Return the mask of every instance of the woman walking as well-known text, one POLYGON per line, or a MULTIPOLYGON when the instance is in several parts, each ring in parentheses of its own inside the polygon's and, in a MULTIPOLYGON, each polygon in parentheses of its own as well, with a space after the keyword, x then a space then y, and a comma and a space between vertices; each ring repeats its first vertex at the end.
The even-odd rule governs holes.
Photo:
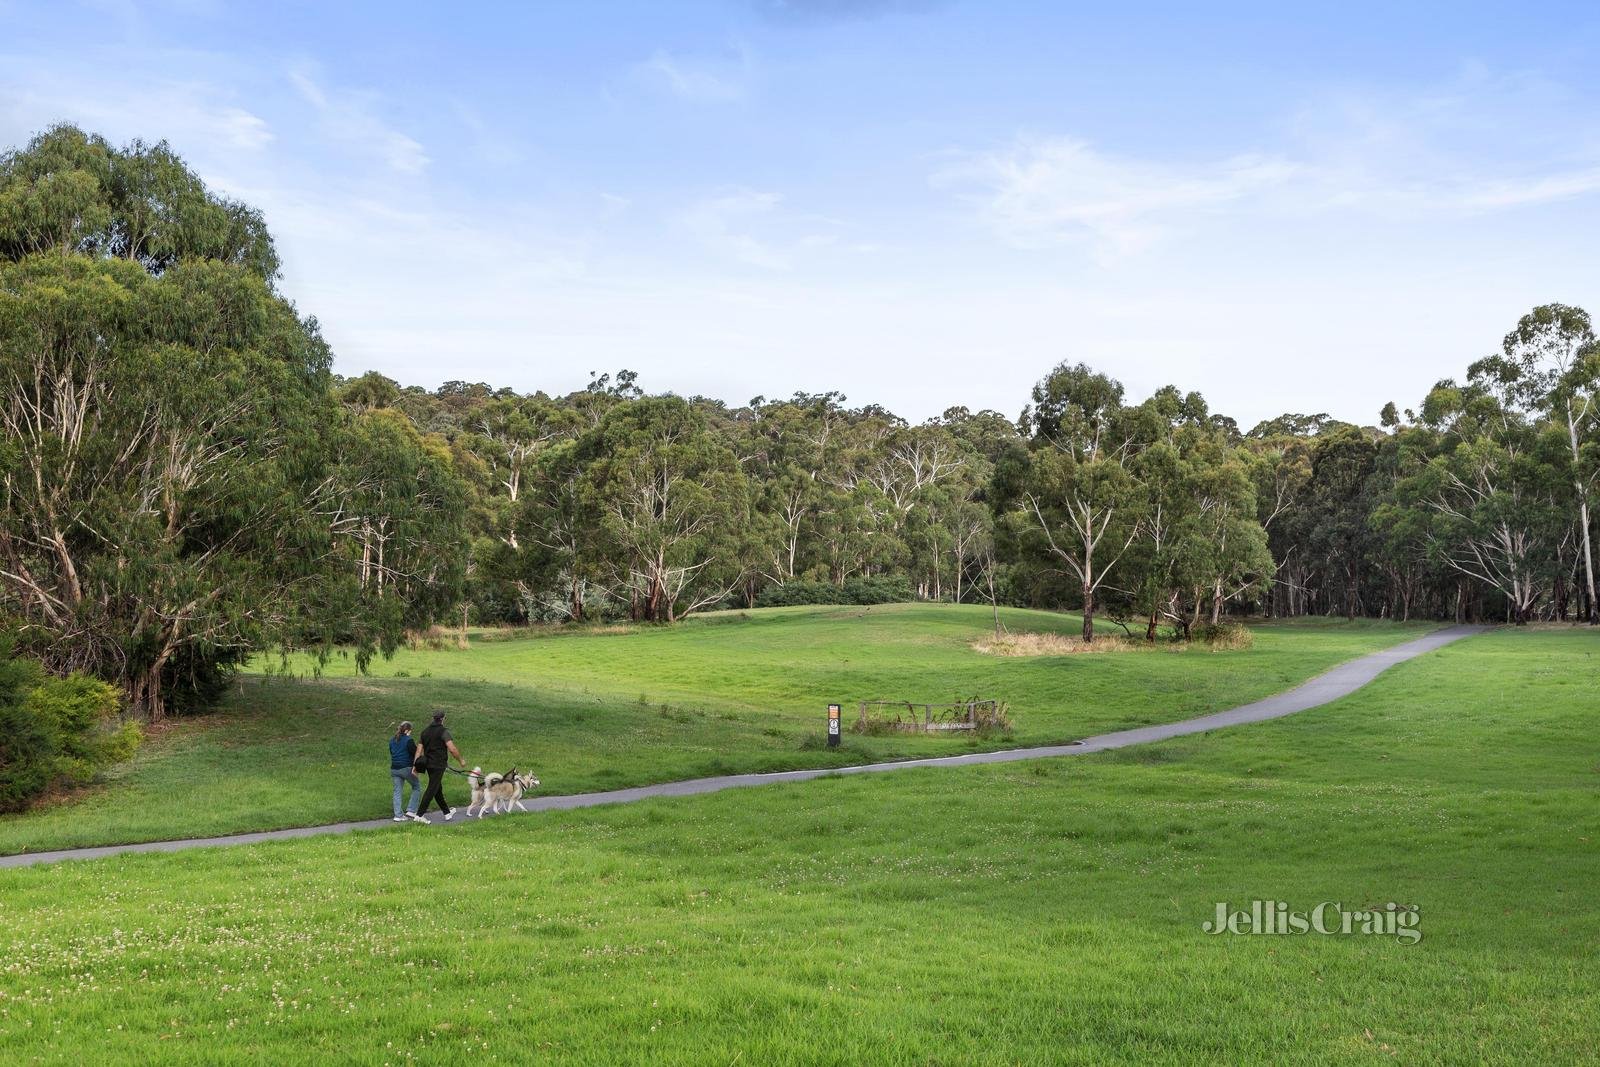
POLYGON ((411 736, 413 727, 410 721, 402 721, 389 744, 393 790, 393 822, 403 822, 408 820, 425 821, 417 813, 421 789, 419 779, 414 770, 418 744, 411 736), (411 790, 409 807, 403 810, 404 787, 408 783, 411 790))

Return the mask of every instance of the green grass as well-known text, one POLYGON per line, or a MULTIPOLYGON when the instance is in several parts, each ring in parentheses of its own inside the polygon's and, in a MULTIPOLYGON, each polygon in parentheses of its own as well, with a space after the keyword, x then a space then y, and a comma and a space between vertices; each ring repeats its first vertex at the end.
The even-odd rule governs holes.
MULTIPOLYGON (((348 660, 334 660, 321 679, 249 676, 221 713, 181 724, 155 739, 102 789, 0 822, 0 854, 88 845, 202 836, 386 816, 390 792, 385 741, 401 718, 424 724, 431 708, 443 708, 467 760, 490 769, 533 768, 547 793, 578 793, 714 774, 827 766, 1068 740, 1122 728, 1187 718, 1279 692, 1343 660, 1412 637, 1429 627, 1323 621, 1258 627, 1255 648, 1245 652, 1172 651, 1003 659, 973 652, 971 642, 992 631, 988 608, 927 604, 864 608, 779 609, 705 616, 676 627, 493 640, 481 635, 467 651, 404 651, 361 678, 348 660), (822 747, 826 704, 841 701, 848 719, 860 699, 951 701, 976 695, 1009 701, 1016 729, 1010 735, 987 738, 847 735, 839 750, 822 747)), ((1021 610, 1002 613, 1010 630, 1072 632, 1076 617, 1021 610)), ((450 778, 446 795, 464 800, 463 780, 450 778)))
POLYGON ((1600 824, 1595 692, 1600 636, 1590 632, 1500 632, 1468 640, 1393 669, 1354 697, 1285 719, 1113 753, 993 767, 907 771, 498 821, 447 831, 409 826, 337 838, 0 871, 0 1043, 14 1062, 685 1063, 1589 1063, 1600 1036, 1600 824), (1200 927, 1218 902, 1257 898, 1357 906, 1396 901, 1420 906, 1424 939, 1414 946, 1383 937, 1207 936, 1200 927))

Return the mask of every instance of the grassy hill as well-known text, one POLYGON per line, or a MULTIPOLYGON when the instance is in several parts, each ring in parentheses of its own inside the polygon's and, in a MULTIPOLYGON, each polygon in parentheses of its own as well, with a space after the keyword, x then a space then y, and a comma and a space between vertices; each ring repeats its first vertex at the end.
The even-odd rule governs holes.
MULTIPOLYGON (((468 650, 404 651, 359 677, 350 661, 335 659, 320 678, 308 678, 309 662, 292 662, 289 675, 248 676, 221 713, 178 724, 152 742, 105 787, 21 816, 0 818, 0 853, 195 836, 384 816, 389 804, 386 740, 402 718, 424 723, 431 709, 443 708, 468 761, 490 768, 533 767, 547 792, 575 793, 720 773, 814 767, 1068 740, 1119 728, 1187 718, 1284 690, 1336 663, 1426 630, 1372 622, 1310 621, 1260 627, 1252 650, 1210 653, 1203 650, 1012 658, 980 654, 970 646, 993 630, 988 608, 945 605, 894 605, 874 607, 777 609, 708 615, 671 628, 573 631, 515 638, 479 633, 468 650), (873 699, 932 701, 964 699, 976 695, 1009 701, 1015 729, 991 738, 849 735, 837 751, 822 747, 826 704, 873 699)), ((1008 609, 1002 620, 1013 631, 1073 632, 1076 617, 1008 609)), ((464 783, 452 779, 448 796, 464 800, 464 783)))
POLYGON ((1126 751, 1027 764, 852 778, 493 822, 432 836, 422 827, 238 849, 152 855, 0 873, 9 921, 0 936, 0 1041, 19 1062, 262 1062, 702 1063, 1588 1063, 1600 1033, 1600 943, 1593 687, 1600 635, 1533 631, 1483 635, 1401 666, 1345 701, 1283 720, 1126 751), (1218 901, 1362 906, 1392 901, 1419 906, 1423 939, 1412 946, 1389 936, 1212 936, 1201 931, 1218 901))

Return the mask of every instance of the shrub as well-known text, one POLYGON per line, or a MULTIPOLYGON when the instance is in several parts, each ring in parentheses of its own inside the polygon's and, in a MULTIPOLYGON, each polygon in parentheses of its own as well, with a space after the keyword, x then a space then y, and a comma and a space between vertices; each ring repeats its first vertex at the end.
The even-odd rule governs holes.
POLYGON ((1244 624, 1228 622, 1213 625, 1205 624, 1194 628, 1192 636, 1214 650, 1247 650, 1253 647, 1253 633, 1244 624))
POLYGON ((48 789, 86 784, 103 768, 131 756, 142 737, 133 723, 115 724, 121 702, 115 687, 78 673, 65 678, 48 677, 35 662, 10 656, 9 649, 0 644, 0 812, 18 811, 48 789))
POLYGON ((827 582, 803 580, 793 580, 781 585, 767 587, 758 598, 758 606, 769 607, 812 605, 869 605, 913 601, 916 597, 908 579, 902 577, 877 576, 849 579, 842 586, 827 582))

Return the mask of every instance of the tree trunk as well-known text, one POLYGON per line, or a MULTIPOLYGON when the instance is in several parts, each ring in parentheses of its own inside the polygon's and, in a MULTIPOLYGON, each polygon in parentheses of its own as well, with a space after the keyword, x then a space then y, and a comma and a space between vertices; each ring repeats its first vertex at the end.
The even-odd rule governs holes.
POLYGON ((146 669, 139 675, 129 680, 124 686, 129 712, 135 719, 154 724, 165 720, 165 707, 161 676, 163 664, 146 669))
POLYGON ((1082 640, 1086 643, 1092 643, 1094 632, 1094 591, 1091 583, 1085 582, 1083 586, 1083 615, 1082 640))
POLYGON ((993 616, 996 640, 1001 637, 1003 630, 998 612, 998 603, 994 583, 994 560, 989 558, 986 575, 993 616))
MULTIPOLYGON (((1580 514, 1583 556, 1585 571, 1585 590, 1586 596, 1585 621, 1593 625, 1600 625, 1600 616, 1596 615, 1594 608, 1596 593, 1596 582, 1593 566, 1593 557, 1589 524, 1589 512, 1586 499, 1580 495, 1580 514)), ((1583 492, 1580 483, 1579 492, 1583 492)))
POLYGON ((1577 422, 1569 399, 1567 403, 1567 419, 1569 434, 1569 442, 1574 468, 1573 486, 1579 503, 1581 549, 1584 566, 1585 589, 1587 596, 1585 611, 1585 621, 1591 624, 1600 624, 1600 618, 1595 614, 1596 589, 1589 521, 1589 513, 1586 491, 1578 469, 1581 453, 1577 422))

